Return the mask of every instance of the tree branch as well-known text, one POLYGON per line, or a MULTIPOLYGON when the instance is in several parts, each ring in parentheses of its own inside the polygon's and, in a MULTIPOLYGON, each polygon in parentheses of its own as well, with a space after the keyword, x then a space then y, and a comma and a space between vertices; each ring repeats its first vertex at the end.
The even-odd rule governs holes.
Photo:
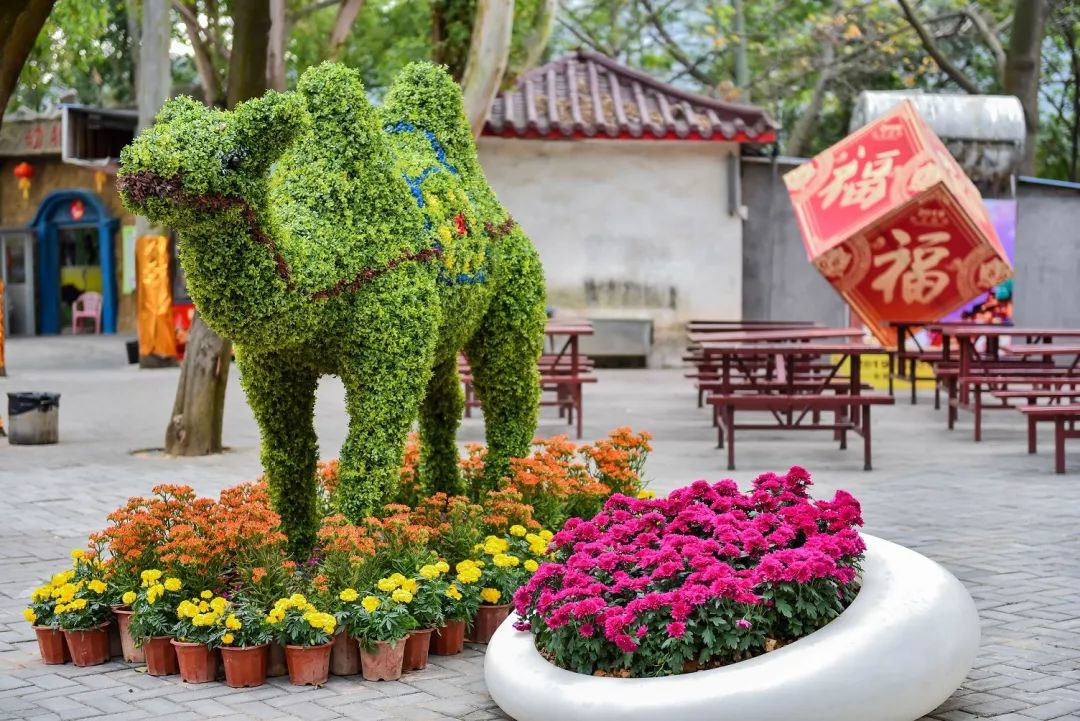
POLYGON ((691 59, 685 55, 677 43, 672 37, 652 6, 649 0, 639 0, 640 5, 645 9, 648 20, 658 34, 658 39, 672 57, 687 69, 688 74, 705 85, 711 87, 715 82, 715 78, 705 74, 694 68, 691 59))
POLYGON ((183 21, 193 49, 193 56, 197 71, 203 85, 204 101, 208 106, 218 106, 223 99, 222 95, 221 80, 213 62, 208 44, 201 34, 203 30, 193 9, 181 0, 173 0, 172 5, 180 15, 183 21))
POLYGON ((969 19, 977 32, 993 55, 998 72, 999 80, 1003 82, 1006 62, 1006 52, 999 38, 991 28, 977 5, 973 4, 960 12, 969 19))
POLYGON ((318 0, 318 1, 300 8, 290 13, 288 17, 289 23, 292 24, 301 19, 320 10, 339 4, 343 0, 318 0))
POLYGON ((342 0, 330 35, 328 50, 328 57, 336 59, 344 42, 347 38, 358 15, 364 4, 364 0, 342 0))
POLYGON ((617 57, 617 52, 584 29, 584 25, 572 10, 562 5, 561 12, 556 17, 556 21, 568 30, 578 39, 596 51, 613 58, 617 57), (577 24, 575 25, 570 24, 563 16, 567 16, 577 24))
POLYGON ((0 120, 17 85, 18 79, 37 38, 51 11, 55 0, 17 0, 0 10, 0 47, 4 48, 0 56, 0 120))
POLYGON ((918 35, 924 48, 946 74, 964 90, 972 95, 980 93, 979 87, 948 59, 937 45, 934 39, 927 29, 917 17, 907 0, 898 0, 902 11, 906 18, 918 35))

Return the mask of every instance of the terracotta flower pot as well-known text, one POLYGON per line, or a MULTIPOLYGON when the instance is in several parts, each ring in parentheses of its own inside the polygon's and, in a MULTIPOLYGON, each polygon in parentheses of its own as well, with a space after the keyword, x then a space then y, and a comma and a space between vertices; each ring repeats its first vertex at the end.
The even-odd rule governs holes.
POLYGON ((175 647, 181 678, 184 682, 195 684, 209 682, 215 680, 217 673, 217 657, 213 650, 205 644, 185 642, 174 639, 170 642, 175 647))
POLYGON ((65 638, 63 631, 46 626, 38 626, 33 626, 37 639, 40 653, 43 663, 49 665, 63 664, 72 659, 65 638))
POLYGON ((268 643, 256 646, 243 648, 224 647, 220 649, 222 656, 226 682, 228 686, 232 688, 253 687, 262 685, 267 678, 268 643))
POLYGON ((508 617, 511 609, 511 604, 501 604, 497 605, 481 605, 478 609, 474 621, 471 637, 473 643, 487 644, 501 623, 508 617))
POLYGON ((358 642, 342 629, 335 637, 331 651, 329 672, 333 675, 341 676, 354 675, 360 672, 360 659, 358 642))
POLYGON ((143 648, 137 647, 129 629, 132 612, 129 607, 115 607, 113 611, 115 615, 115 622, 120 638, 123 658, 125 662, 138 664, 145 663, 146 659, 143 648))
POLYGON ((107 631, 109 643, 109 648, 110 658, 117 657, 121 657, 123 653, 122 639, 119 631, 119 627, 115 617, 107 623, 107 631))
POLYGON ((428 661, 429 649, 431 645, 432 628, 412 631, 405 643, 403 666, 403 671, 420 670, 426 668, 428 661))
POLYGON ((267 661, 267 677, 278 677, 286 675, 288 671, 285 654, 284 646, 275 641, 271 641, 268 646, 267 661))
POLYGON ((90 629, 70 631, 65 630, 64 635, 72 660, 77 667, 90 666, 102 664, 108 661, 110 657, 107 624, 103 624, 90 629))
POLYGON ((322 685, 326 683, 329 672, 330 657, 333 641, 317 646, 285 645, 285 651, 290 681, 294 685, 322 685))
POLYGON ((464 642, 465 623, 462 619, 454 621, 448 621, 441 629, 435 629, 431 637, 431 643, 430 652, 435 655, 445 656, 458 654, 463 650, 464 642))
POLYGON ((161 676, 177 674, 179 670, 176 652, 171 643, 173 637, 167 636, 157 636, 144 640, 143 649, 147 666, 147 673, 152 676, 161 676))
POLYGON ((360 650, 362 665, 362 672, 364 680, 373 681, 384 680, 389 681, 399 679, 401 675, 406 641, 402 639, 392 645, 385 642, 377 642, 374 651, 368 652, 361 643, 360 650))

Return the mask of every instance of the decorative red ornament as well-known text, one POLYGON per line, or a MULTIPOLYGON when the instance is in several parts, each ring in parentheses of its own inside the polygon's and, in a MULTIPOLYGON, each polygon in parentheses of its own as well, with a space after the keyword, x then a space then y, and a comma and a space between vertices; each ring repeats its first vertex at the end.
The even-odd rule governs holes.
POLYGON ((22 193, 24 201, 28 200, 29 192, 31 185, 31 181, 34 175, 34 169, 29 163, 24 161, 16 165, 13 171, 14 176, 18 179, 18 186, 22 193))
POLYGON ((459 235, 464 236, 467 234, 468 230, 465 218, 463 214, 459 213, 454 219, 456 225, 456 229, 459 235))
POLYGON ((85 208, 82 199, 74 199, 70 205, 69 210, 71 218, 76 221, 82 219, 85 214, 85 208))

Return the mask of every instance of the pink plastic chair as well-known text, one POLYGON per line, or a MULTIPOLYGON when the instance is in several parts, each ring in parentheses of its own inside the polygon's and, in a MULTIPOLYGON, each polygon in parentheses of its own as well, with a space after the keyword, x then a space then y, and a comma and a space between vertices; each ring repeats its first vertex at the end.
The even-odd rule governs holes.
POLYGON ((77 334, 79 321, 88 319, 93 320, 95 327, 95 333, 101 334, 102 295, 96 292, 84 292, 78 296, 72 305, 72 332, 77 334))

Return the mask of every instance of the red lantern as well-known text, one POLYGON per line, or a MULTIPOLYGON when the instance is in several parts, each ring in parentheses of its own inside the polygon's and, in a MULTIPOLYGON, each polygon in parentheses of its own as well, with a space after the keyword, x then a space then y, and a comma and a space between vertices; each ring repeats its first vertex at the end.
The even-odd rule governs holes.
POLYGON ((34 169, 30 164, 24 161, 16 165, 14 169, 14 175, 18 180, 18 186, 22 192, 23 200, 28 200, 29 192, 31 185, 31 181, 34 175, 34 169))

